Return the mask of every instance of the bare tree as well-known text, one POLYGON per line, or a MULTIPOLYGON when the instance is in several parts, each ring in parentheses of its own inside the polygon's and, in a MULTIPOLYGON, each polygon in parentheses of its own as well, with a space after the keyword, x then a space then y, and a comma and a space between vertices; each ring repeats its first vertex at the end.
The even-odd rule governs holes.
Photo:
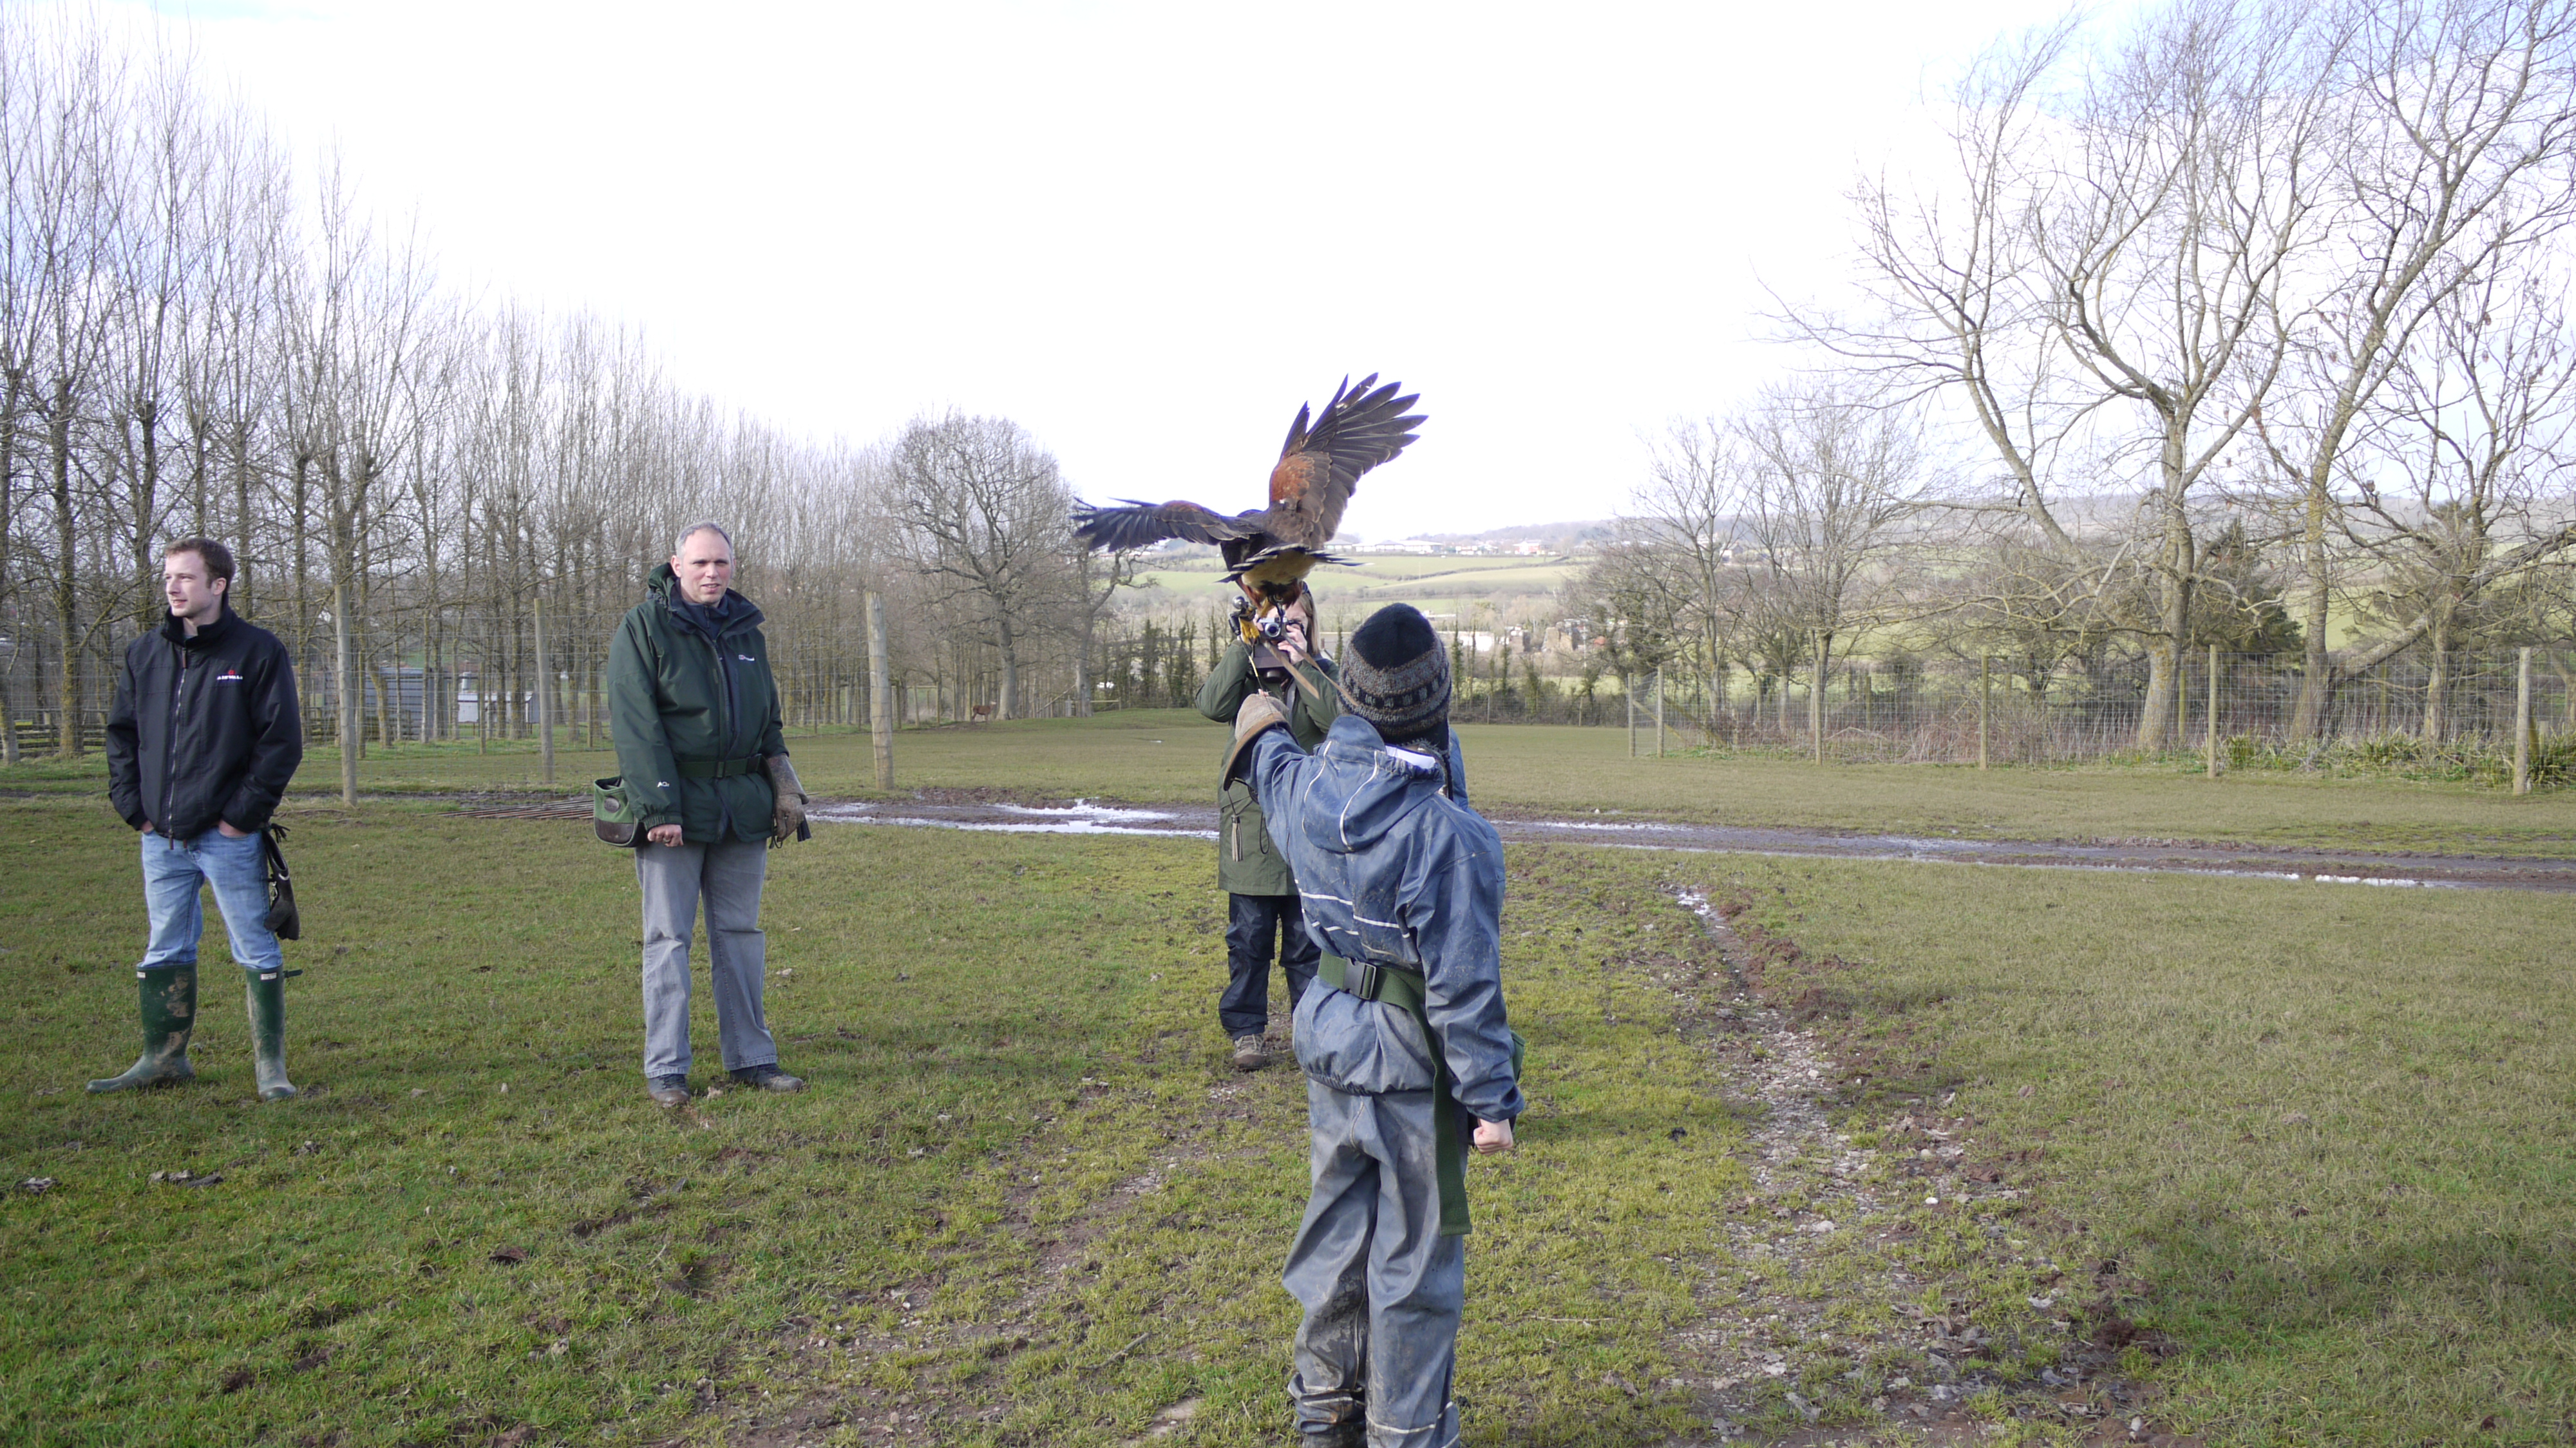
POLYGON ((1020 715, 1023 653, 1047 621, 1043 611, 1063 600, 1071 497, 1053 458, 1009 420, 950 413, 936 421, 918 419, 897 438, 886 461, 885 504, 895 527, 895 544, 914 570, 937 585, 940 606, 963 612, 954 619, 986 634, 999 655, 1001 673, 997 714, 1004 719, 1020 715))
POLYGON ((1957 502, 2006 511, 2027 523, 2048 547, 2071 552, 2077 543, 2054 507, 2059 464, 2088 409, 2070 393, 2058 341, 2060 306, 2043 260, 2044 214, 2069 182, 2052 163, 2064 140, 2053 89, 2057 74, 2079 51, 2080 19, 2073 15, 2006 40, 1979 56, 1949 93, 1945 134, 1950 172, 1917 182, 1881 174, 1865 177, 1853 188, 1860 306, 1849 313, 1811 304, 1783 305, 1784 336, 1810 343, 1906 400, 1936 394, 1962 403, 2002 477, 1988 496, 1957 502))
POLYGON ((2565 481, 2576 460, 2576 341, 2567 324, 2564 278, 2527 278, 2512 292, 2494 284, 2457 291, 2425 321, 2428 345, 2417 364, 2393 374, 2382 400, 2388 423, 2372 434, 2380 466, 2359 472, 2357 504, 2346 517, 2346 534, 2384 567, 2384 578, 2368 612, 2397 628, 2353 657, 2355 667, 2370 667, 2421 638, 2432 666, 2421 730, 2431 740, 2445 736, 2448 668, 2460 634, 2484 595, 2550 564, 2562 564, 2576 545, 2576 493, 2565 481))
POLYGON ((1752 566, 1766 574, 1784 622, 1793 623, 1807 645, 1811 662, 1810 725, 1812 747, 1821 758, 1824 690, 1836 647, 1867 623, 1884 620, 1900 598, 1886 574, 1903 524, 1923 507, 1926 479, 1918 431, 1909 414, 1844 386, 1811 383, 1772 389, 1737 419, 1732 430, 1743 445, 1738 527, 1756 547, 1752 566))
POLYGON ((2385 388, 2412 363, 2427 327, 2467 289, 2485 288, 2561 237, 2576 214, 2576 8, 2562 0, 2376 0, 2353 9, 2344 70, 2333 95, 2328 242, 2303 263, 2274 319, 2291 380, 2256 417, 2265 454, 2295 512, 2304 588, 2305 669, 2290 735, 2305 740, 2321 728, 2339 670, 2329 654, 2327 621, 2346 454, 2385 388))

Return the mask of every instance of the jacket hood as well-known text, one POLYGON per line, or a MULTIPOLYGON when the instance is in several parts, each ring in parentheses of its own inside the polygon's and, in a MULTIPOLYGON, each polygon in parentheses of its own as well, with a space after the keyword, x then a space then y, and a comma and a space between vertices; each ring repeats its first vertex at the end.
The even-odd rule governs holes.
POLYGON ((1374 727, 1356 715, 1342 713, 1314 755, 1320 766, 1308 796, 1309 806, 1299 814, 1308 843, 1329 853, 1350 854, 1368 848, 1414 811, 1440 795, 1444 776, 1442 760, 1422 750, 1386 744, 1374 727))
MULTIPOLYGON (((648 593, 676 617, 695 626, 709 610, 707 606, 689 606, 671 565, 667 562, 655 565, 645 581, 648 593)), ((766 621, 758 607, 736 590, 727 588, 724 603, 716 607, 725 613, 723 632, 728 634, 766 621)))

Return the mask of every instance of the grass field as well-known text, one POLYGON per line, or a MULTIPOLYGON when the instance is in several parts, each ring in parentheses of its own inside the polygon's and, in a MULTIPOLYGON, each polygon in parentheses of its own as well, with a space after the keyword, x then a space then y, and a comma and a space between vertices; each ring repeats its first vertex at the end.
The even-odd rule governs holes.
MULTIPOLYGON (((1897 1076, 1928 1064, 1991 1149, 2045 1152, 2037 1176, 2044 1213, 2080 1242, 2060 1258, 2115 1263, 2123 1302, 2175 1355, 2131 1366, 2170 1390, 2173 1418, 2217 1444, 2545 1443, 2576 1439, 2576 1151, 2571 1151, 2576 901, 2538 896, 2284 897, 2244 882, 2031 877, 2004 889, 1930 870, 1803 864, 1792 871, 1726 869, 1758 918, 1798 939, 1808 960, 1772 983, 1782 993, 1816 989, 1843 1023, 1847 1060, 1897 1076)), ((1886 1083, 1845 1081, 1855 1126, 1873 1124, 1886 1083)))
MULTIPOLYGON (((1629 758, 1625 731, 1554 726, 1463 726, 1472 790, 1480 804, 1513 811, 1683 819, 1732 824, 2007 839, 2184 840, 2388 851, 2424 850, 2561 857, 2576 855, 2576 791, 2554 790, 2521 797, 2488 786, 2248 772, 2211 780, 2161 766, 1993 770, 1927 765, 1824 765, 1751 758, 1629 758)), ((1224 732, 1189 710, 1112 712, 1090 720, 1045 720, 903 731, 896 740, 898 788, 991 789, 1063 798, 1081 796, 1148 802, 1205 801, 1224 732)), ((375 748, 361 766, 362 789, 434 791, 536 789, 539 759, 529 744, 478 753, 472 745, 375 748)), ((790 736, 801 777, 814 792, 851 796, 872 794, 873 768, 865 735, 836 732, 790 736)), ((102 791, 105 766, 95 758, 78 764, 30 763, 0 773, 0 791, 102 791)), ((565 749, 558 754, 557 784, 568 791, 616 769, 610 752, 565 749)), ((337 753, 309 750, 297 791, 337 791, 337 753)))
MULTIPOLYGON (((86 1098, 78 1083, 131 1057, 132 840, 84 807, 0 806, 13 883, 0 910, 0 964, 15 987, 0 1154, 9 1182, 51 1176, 52 1190, 0 1197, 7 1331, 0 1355, 0 1440, 49 1442, 712 1441, 746 1421, 833 1417, 847 1442, 891 1413, 943 1441, 1120 1442, 1177 1402, 1197 1403, 1190 1442, 1258 1444, 1274 1437, 1292 1308, 1272 1279, 1303 1200, 1302 1093, 1288 1071, 1238 1078, 1211 1017, 1223 971, 1205 846, 834 830, 778 860, 768 901, 772 1015, 788 1063, 815 1084, 794 1099, 727 1093, 673 1117, 640 1092, 631 869, 569 825, 471 821, 405 804, 292 817, 307 939, 293 945, 291 1056, 306 1098, 268 1110, 248 1103, 246 1046, 220 946, 209 942, 199 1085, 142 1097, 86 1098), (220 1175, 204 1189, 153 1183, 154 1171, 220 1175)), ((1546 1442, 1655 1441, 1686 1422, 1673 1394, 1599 1401, 1603 1375, 1650 1384, 1691 1297, 1679 1274, 1718 1195, 1742 1187, 1731 1121, 1692 1062, 1656 1035, 1647 991, 1602 969, 1616 931, 1588 947, 1534 951, 1515 976, 1519 1012, 1572 1084, 1549 1092, 1560 1148, 1474 1170, 1489 1224, 1476 1239, 1479 1289, 1529 1321, 1475 1328, 1471 1400, 1546 1442)), ((1516 928, 1538 937, 1581 901, 1538 894, 1516 908, 1516 928)))
MULTIPOLYGON (((803 1097, 712 1096, 676 1118, 641 1098, 630 872, 575 825, 464 820, 426 803, 290 810, 308 938, 292 945, 291 1056, 305 1100, 259 1108, 220 937, 209 939, 200 1085, 138 1098, 86 1098, 78 1083, 131 1059, 137 908, 132 836, 74 796, 1 804, 0 976, 11 984, 0 1183, 56 1182, 0 1197, 0 1440, 40 1442, 709 1442, 785 1424, 833 1442, 1125 1443, 1159 1423, 1177 1445, 1274 1442, 1291 1309, 1273 1278, 1302 1199, 1301 1094, 1288 1072, 1236 1077, 1213 1025, 1220 911, 1201 844, 834 829, 773 859, 771 1014, 803 1097), (178 1169, 223 1179, 200 1189, 150 1181, 178 1169)), ((1523 1154, 1479 1164, 1462 1386, 1476 1443, 1662 1444, 1697 1422, 1696 1384, 1724 1370, 1692 1324, 1733 1312, 1788 1358, 1757 1427, 1802 1428, 1792 1390, 1828 1425, 1865 1432, 1897 1378, 1925 1371, 1892 1314, 1947 1308, 2011 1347, 1973 1360, 2023 1383, 2073 1345, 2033 1306, 2063 1269, 2100 1311, 2137 1324, 2123 1370, 2161 1397, 2158 1420, 2218 1443, 2560 1443, 2576 1430, 2572 900, 2532 895, 2296 891, 2237 881, 1514 848, 1507 988, 1535 1052, 1523 1154), (1882 1190, 1901 1194, 1918 1168, 1891 1123, 1947 1093, 2026 1198, 1983 1217, 1910 1210, 1901 1233, 1838 1232, 1786 1276, 1727 1245, 1799 1204, 1751 1190, 1746 1116, 1704 1040, 1709 953, 1672 893, 1700 890, 1804 950, 1765 982, 1839 1042, 1836 1117, 1882 1190)), ((1202 777, 1213 728, 1163 734, 1135 721, 906 735, 910 777, 1060 789, 1082 756, 1131 798, 1202 777)), ((1590 756, 1564 764, 1637 799, 1675 777, 1811 810, 1865 771, 1678 769, 1590 756)), ((2470 792, 2381 788, 2277 795, 2442 832, 2492 829, 2470 792)), ((1488 794, 1545 800, 1550 774, 1492 730, 1469 736, 1488 794)), ((2008 1442, 2070 1437, 1992 1393, 1972 1404, 2008 1442)), ((802 744, 809 774, 861 768, 855 740, 802 744)), ((2092 809, 2136 817, 2153 794, 2108 775, 2092 809)), ((2178 813, 2208 785, 2162 779, 2178 813)))

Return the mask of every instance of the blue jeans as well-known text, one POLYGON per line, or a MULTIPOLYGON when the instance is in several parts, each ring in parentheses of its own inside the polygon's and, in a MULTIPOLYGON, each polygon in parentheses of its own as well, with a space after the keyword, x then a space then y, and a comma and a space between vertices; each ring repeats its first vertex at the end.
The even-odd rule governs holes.
POLYGON ((691 979, 690 946, 702 900, 723 1063, 729 1071, 776 1064, 777 1050, 763 1010, 765 935, 757 923, 768 855, 765 842, 728 839, 715 844, 645 845, 633 850, 642 896, 642 984, 646 1031, 643 1064, 647 1079, 688 1075, 694 1062, 689 1039, 691 979))
POLYGON ((259 835, 228 838, 218 829, 209 829, 192 840, 174 840, 155 832, 141 835, 141 857, 150 932, 146 953, 138 968, 146 971, 195 962, 203 927, 200 886, 211 885, 227 932, 234 961, 252 973, 282 969, 280 941, 264 922, 269 902, 259 835))

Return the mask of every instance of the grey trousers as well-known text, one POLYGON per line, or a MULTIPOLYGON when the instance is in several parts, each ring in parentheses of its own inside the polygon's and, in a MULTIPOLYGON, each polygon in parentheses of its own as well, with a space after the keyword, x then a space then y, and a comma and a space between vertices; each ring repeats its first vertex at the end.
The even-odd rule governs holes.
POLYGON ((646 845, 634 850, 642 900, 642 991, 645 1021, 644 1072, 647 1078, 688 1075, 693 1059, 689 1041, 690 947, 700 900, 704 900, 712 982, 724 1065, 729 1071, 776 1063, 778 1053, 765 1021, 762 998, 766 937, 757 923, 768 854, 765 843, 728 840, 716 844, 646 845))
POLYGON ((1282 1280, 1303 1308, 1289 1390, 1299 1433, 1329 1441, 1360 1442, 1363 1422, 1368 1448, 1453 1448, 1460 1430, 1451 1392, 1464 1289, 1463 1237, 1440 1237, 1433 1091, 1346 1094, 1309 1078, 1311 1196, 1282 1280))

